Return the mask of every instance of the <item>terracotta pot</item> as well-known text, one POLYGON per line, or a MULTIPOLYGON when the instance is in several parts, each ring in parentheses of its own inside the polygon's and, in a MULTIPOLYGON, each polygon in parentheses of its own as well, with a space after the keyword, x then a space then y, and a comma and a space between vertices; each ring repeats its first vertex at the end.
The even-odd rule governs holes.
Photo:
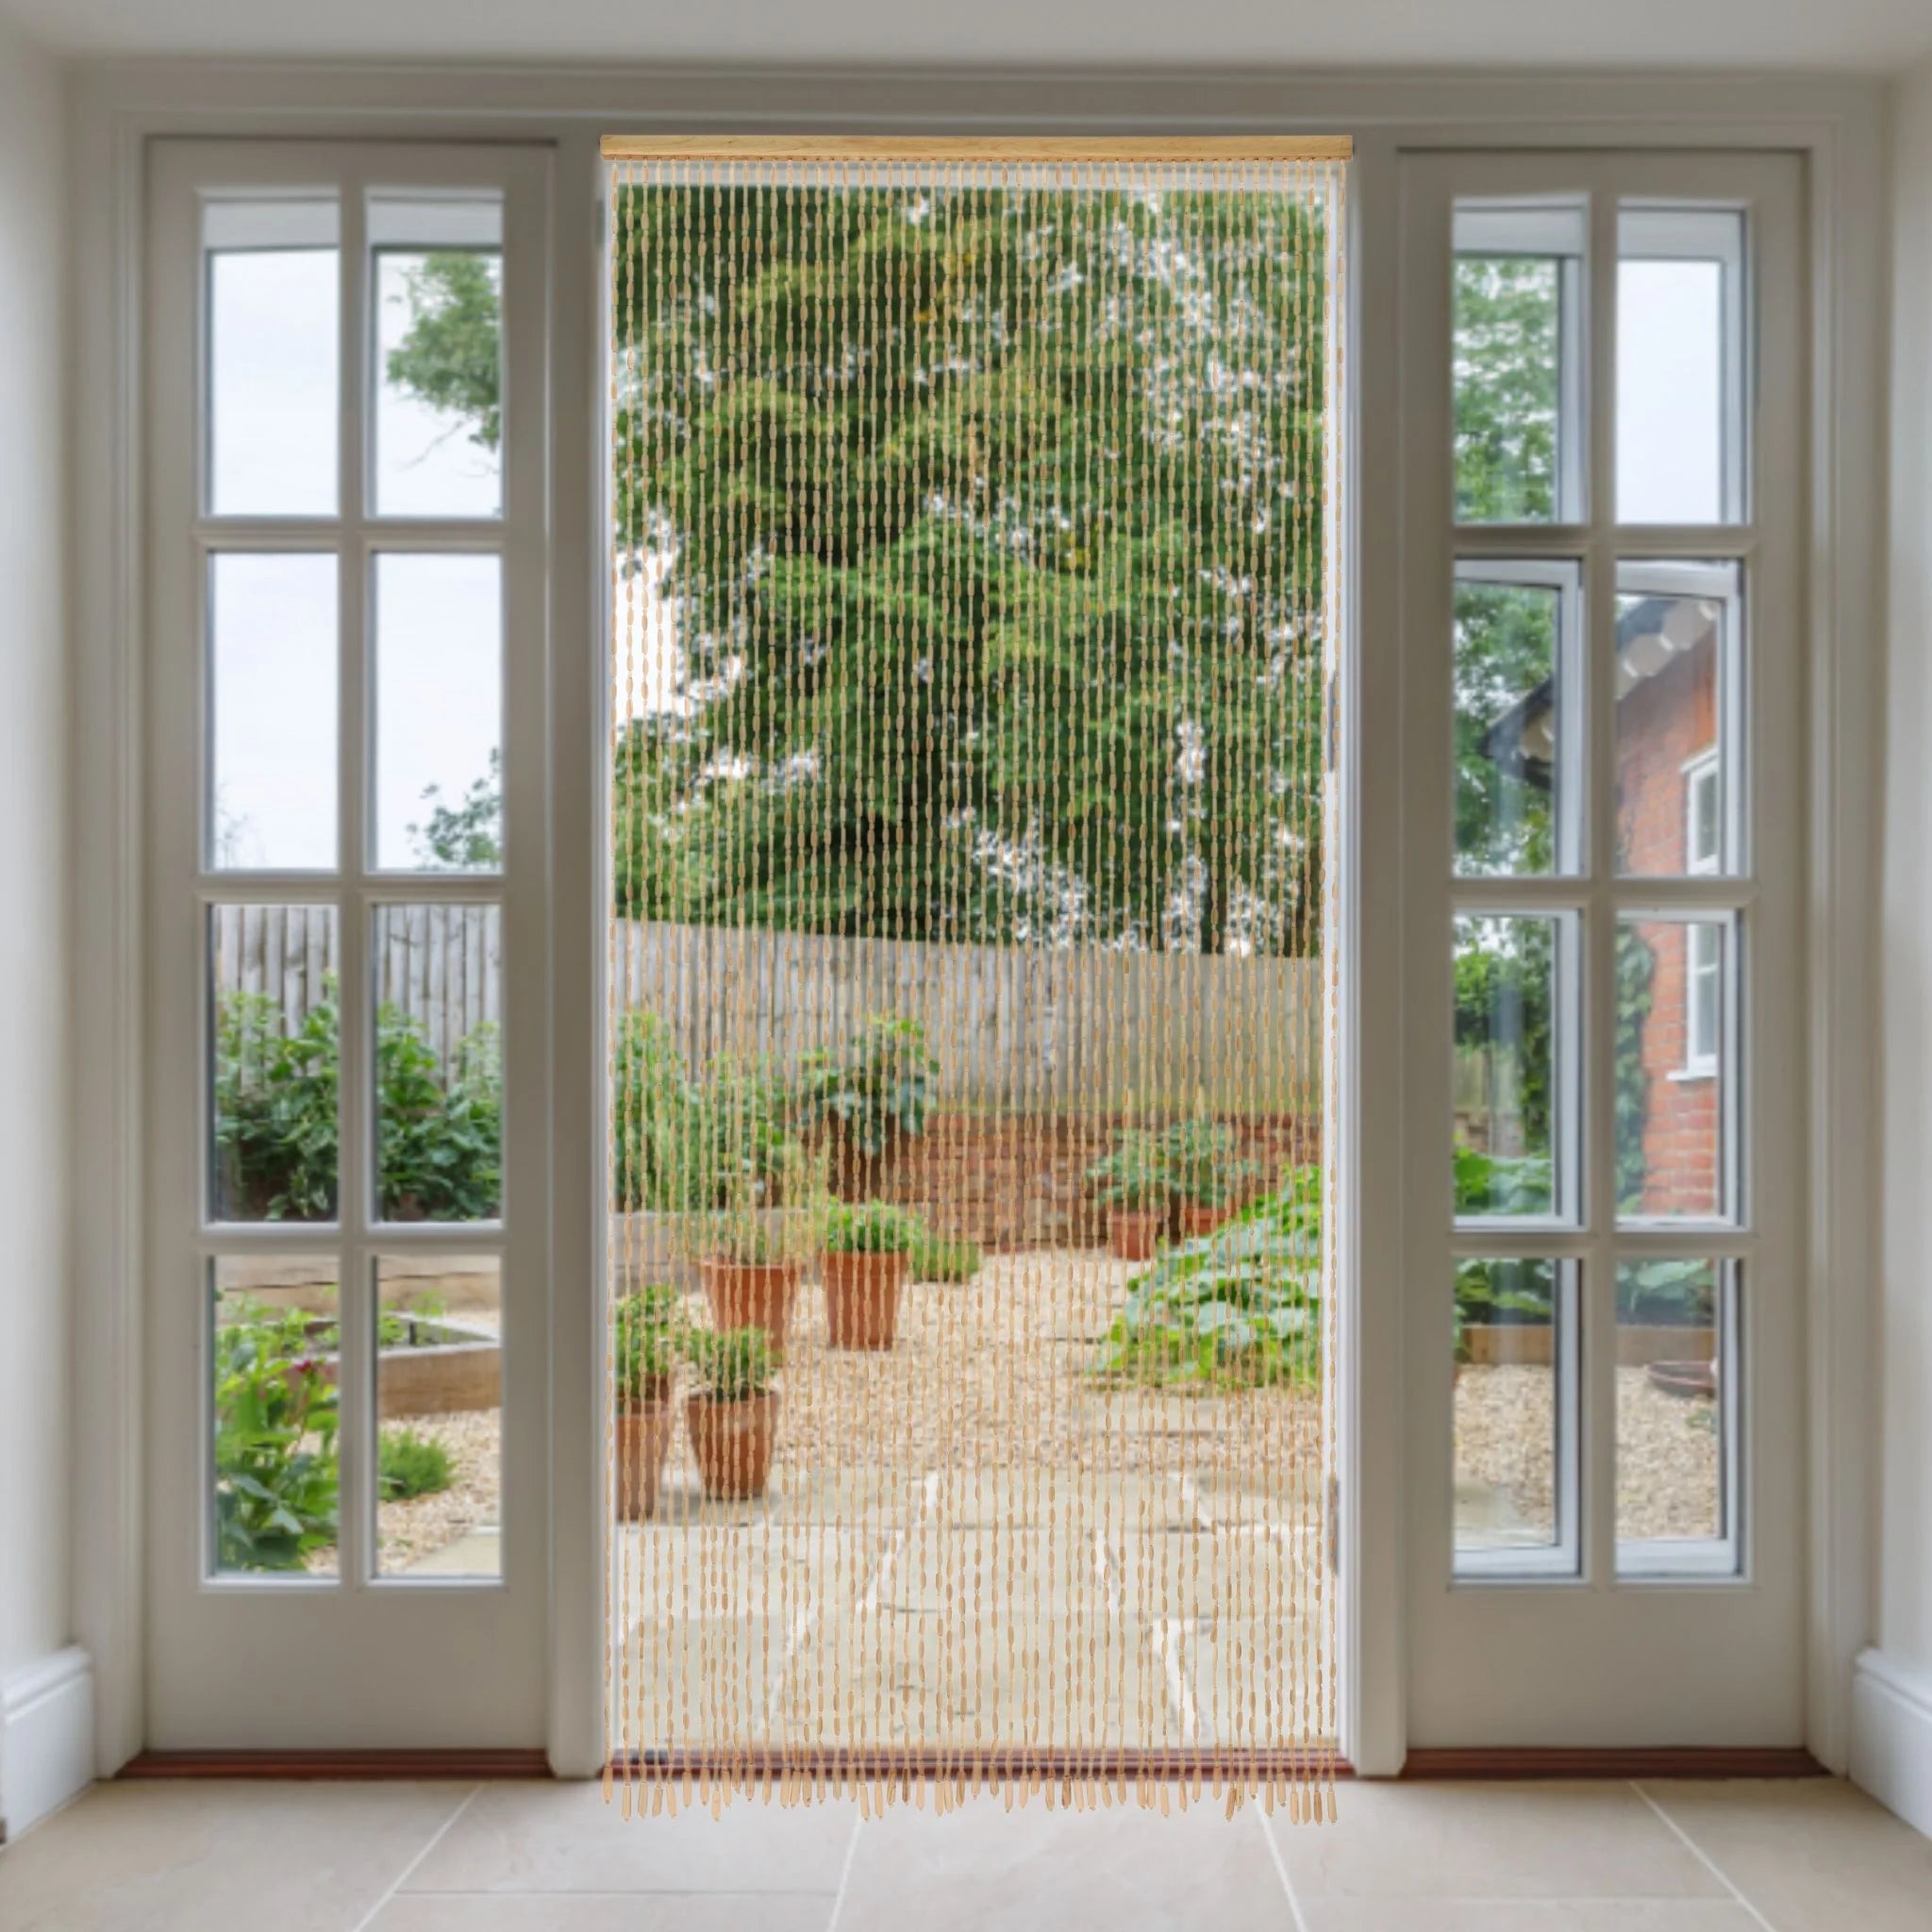
POLYGON ((890 1349, 893 1344, 900 1299, 910 1267, 908 1253, 827 1253, 822 1258, 830 1342, 833 1347, 858 1350, 890 1349))
POLYGON ((783 1354, 791 1302, 802 1272, 797 1261, 751 1265, 720 1257, 702 1259, 701 1273, 715 1324, 720 1333, 753 1326, 763 1329, 774 1357, 783 1354))
POLYGON ((1178 1209, 1179 1230, 1183 1239, 1201 1239, 1212 1234, 1230 1217, 1231 1209, 1224 1206, 1210 1206, 1186 1201, 1178 1209))
POLYGON ((662 1474, 672 1438, 675 1406, 668 1392, 641 1403, 633 1409, 620 1410, 616 1418, 616 1466, 617 1513, 620 1521, 636 1522, 653 1517, 657 1510, 662 1474))
POLYGON ((1115 1210, 1109 1215, 1109 1245, 1112 1256, 1121 1260, 1135 1262, 1146 1261, 1153 1257, 1162 1227, 1163 1215, 1156 1211, 1136 1211, 1115 1210))
POLYGON ((687 1428, 707 1495, 740 1500, 762 1496, 768 1485, 780 1400, 775 1391, 769 1391, 737 1402, 719 1401, 704 1395, 690 1396, 686 1404, 687 1428))

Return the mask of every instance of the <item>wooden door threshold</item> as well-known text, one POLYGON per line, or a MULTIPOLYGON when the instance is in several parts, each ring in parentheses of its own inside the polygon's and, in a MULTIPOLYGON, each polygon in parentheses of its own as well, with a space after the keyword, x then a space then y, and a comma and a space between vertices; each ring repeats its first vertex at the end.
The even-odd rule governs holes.
POLYGON ((440 1780, 548 1779, 552 1775, 544 1750, 525 1748, 285 1751, 168 1751, 141 1753, 116 1774, 119 1780, 440 1780))
POLYGON ((1553 1747, 1417 1748, 1409 1752, 1400 1777, 1414 1781, 1552 1780, 1789 1779, 1825 1775, 1823 1768, 1804 1747, 1680 1746, 1611 1748, 1553 1747))

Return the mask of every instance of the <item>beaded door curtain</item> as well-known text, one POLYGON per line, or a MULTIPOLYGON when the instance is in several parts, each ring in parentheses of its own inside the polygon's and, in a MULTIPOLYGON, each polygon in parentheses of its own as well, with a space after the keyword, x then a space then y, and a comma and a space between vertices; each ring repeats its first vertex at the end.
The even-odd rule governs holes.
POLYGON ((609 1009, 608 1703, 611 1788, 627 1808, 841 1791, 948 1805, 985 1788, 1067 1803, 1268 1803, 1307 1819, 1329 1814, 1337 1694, 1328 1499, 1335 1332, 1327 1090, 1334 1024, 1334 838, 1346 142, 1098 144, 611 142, 608 161, 612 552, 609 1009))

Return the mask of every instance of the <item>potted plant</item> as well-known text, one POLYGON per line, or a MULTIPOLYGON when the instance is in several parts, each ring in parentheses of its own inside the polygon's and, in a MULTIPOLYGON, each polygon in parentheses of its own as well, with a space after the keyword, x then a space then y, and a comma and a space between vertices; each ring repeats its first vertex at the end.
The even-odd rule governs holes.
POLYGON ((889 1204, 874 1202, 856 1206, 835 1205, 825 1217, 822 1265, 831 1346, 859 1350, 889 1349, 893 1345, 900 1298, 908 1276, 910 1254, 925 1240, 924 1225, 915 1214, 889 1204))
POLYGON ((1087 1178, 1095 1188, 1097 1199, 1109 1209, 1109 1248, 1116 1259, 1141 1262, 1152 1257, 1164 1225, 1172 1188, 1154 1135, 1143 1129, 1128 1128, 1117 1133, 1112 1151, 1087 1170, 1087 1178))
POLYGON ((774 1082, 756 1067, 745 1071, 726 1061, 715 1070, 697 1109, 701 1193, 710 1204, 699 1270, 717 1330, 729 1331, 750 1326, 763 1330, 775 1356, 783 1355, 791 1308, 810 1241, 796 1224, 818 1196, 811 1180, 811 1163, 800 1144, 785 1135, 785 1099, 774 1082))
POLYGON ((623 1298, 615 1307, 612 1338, 615 1407, 617 1513, 622 1522, 645 1520, 656 1513, 663 1468, 668 1455, 674 1412, 673 1389, 677 1362, 679 1296, 674 1288, 653 1285, 623 1298))
POLYGON ((925 1133, 937 1100, 939 1064, 929 1049, 924 1026, 914 1019, 873 1015, 857 1034, 835 1052, 819 1049, 805 1057, 799 1086, 800 1108, 807 1127, 827 1129, 836 1155, 840 1191, 850 1199, 878 1192, 886 1172, 904 1145, 925 1133))
POLYGON ((1255 1164, 1237 1156, 1234 1133, 1224 1123, 1195 1119, 1174 1123, 1159 1139, 1159 1155, 1176 1202, 1177 1231, 1184 1240, 1211 1235, 1229 1216, 1239 1185, 1256 1173, 1255 1164))
POLYGON ((718 1498, 741 1500, 763 1496, 769 1482, 780 1398, 772 1386, 774 1366, 764 1330, 755 1325, 725 1331, 695 1331, 687 1339, 686 1349, 697 1373, 699 1387, 685 1402, 688 1432, 706 1494, 718 1498))

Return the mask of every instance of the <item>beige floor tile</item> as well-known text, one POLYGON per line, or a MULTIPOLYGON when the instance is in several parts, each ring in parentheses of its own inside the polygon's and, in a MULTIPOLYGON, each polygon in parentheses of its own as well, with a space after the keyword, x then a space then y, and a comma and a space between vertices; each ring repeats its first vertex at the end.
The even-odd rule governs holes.
POLYGON ((1840 1781, 1821 1778, 1780 1782, 1657 1783, 1642 1789, 1778 1932, 1925 1932, 1932 1924, 1932 1844, 1861 1792, 1840 1781))
POLYGON ((1607 1899, 1724 1896, 1723 1885, 1626 1784, 1343 1784, 1338 1795, 1339 1824, 1315 1828, 1272 1824, 1296 1891, 1304 1901, 1348 1897, 1607 1899))
POLYGON ((1049 1811, 1040 1800, 1008 1814, 1000 1799, 980 1799, 947 1816, 898 1808, 861 1827, 837 1924, 838 1932, 1292 1932, 1291 1910, 1257 1814, 1245 1809, 1233 1820, 1206 1807, 1164 1818, 1129 1807, 1092 1812, 1049 1811))
POLYGON ((1303 1902, 1302 1914, 1306 1932, 1763 1932, 1758 1921, 1732 1900, 1449 1900, 1432 1899, 1338 1899, 1303 1902))
POLYGON ((827 1932, 835 1902, 833 1894, 715 1893, 659 1896, 469 1895, 404 1894, 389 1902, 369 1924, 368 1932, 827 1932))
POLYGON ((467 1787, 390 1783, 372 1784, 182 1782, 110 1785, 98 1788, 0 1854, 0 1924, 8 1932, 223 1932, 229 1927, 260 1926, 278 1932, 350 1932, 388 1890, 467 1796, 467 1787))
POLYGON ((791 1807, 753 1801, 729 1804, 719 1818, 692 1807, 671 1816, 625 1818, 619 1802, 606 1802, 600 1785, 592 1784, 511 1784, 488 1786, 407 1881, 409 1892, 835 1892, 850 1844, 857 1807, 828 1804, 791 1807))

